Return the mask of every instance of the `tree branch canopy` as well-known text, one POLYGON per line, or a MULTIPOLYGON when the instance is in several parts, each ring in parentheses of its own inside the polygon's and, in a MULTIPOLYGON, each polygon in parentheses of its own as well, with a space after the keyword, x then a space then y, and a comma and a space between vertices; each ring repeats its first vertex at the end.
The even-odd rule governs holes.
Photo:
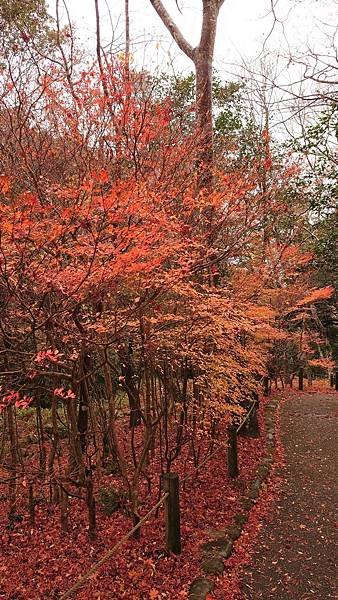
POLYGON ((181 32, 165 8, 161 0, 149 0, 164 24, 181 50, 194 62, 195 49, 190 45, 181 32))

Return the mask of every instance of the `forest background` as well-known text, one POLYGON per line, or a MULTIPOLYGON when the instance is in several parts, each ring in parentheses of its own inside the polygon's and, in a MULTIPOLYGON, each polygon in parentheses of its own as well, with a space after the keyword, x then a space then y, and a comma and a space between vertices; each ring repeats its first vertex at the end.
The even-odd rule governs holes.
MULTIPOLYGON (((197 479, 196 469, 223 438, 226 425, 239 418, 252 398, 261 391, 263 378, 289 386, 301 367, 312 377, 328 377, 337 362, 337 102, 336 27, 330 22, 318 21, 315 43, 297 50, 268 48, 277 30, 287 33, 276 3, 266 3, 270 25, 255 63, 246 59, 226 78, 213 67, 217 14, 226 14, 227 4, 217 0, 203 1, 202 37, 197 47, 191 46, 158 0, 144 2, 162 18, 192 70, 178 71, 170 54, 168 64, 154 70, 139 58, 144 42, 133 39, 128 0, 124 4, 122 39, 112 17, 111 39, 99 2, 92 2, 94 44, 82 41, 65 3, 57 2, 54 19, 42 0, 0 2, 1 39, 0 158, 0 244, 1 478, 5 543, 8 553, 29 543, 39 516, 44 534, 36 543, 47 542, 59 526, 66 537, 74 529, 105 546, 103 530, 98 531, 97 514, 108 510, 116 516, 109 526, 114 535, 140 519, 142 509, 161 492, 160 476, 173 470, 197 479), (284 76, 288 61, 292 75, 284 76)), ((169 11, 184 22, 184 5, 172 3, 169 11)), ((149 45, 162 54, 161 39, 149 45)), ((335 3, 323 3, 329 17, 335 3)), ((80 553, 85 542, 80 536, 76 544, 80 553)))

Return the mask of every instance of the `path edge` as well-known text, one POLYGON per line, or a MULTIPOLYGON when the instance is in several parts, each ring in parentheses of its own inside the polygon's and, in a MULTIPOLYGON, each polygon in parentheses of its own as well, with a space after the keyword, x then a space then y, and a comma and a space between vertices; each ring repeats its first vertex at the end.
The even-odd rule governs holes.
POLYGON ((249 519, 251 511, 258 500, 262 486, 266 488, 274 467, 279 412, 281 403, 279 396, 271 396, 264 402, 263 411, 265 440, 264 441, 264 453, 252 479, 241 499, 238 510, 234 516, 232 523, 225 528, 225 534, 222 540, 211 540, 201 545, 203 557, 201 567, 203 574, 193 580, 189 587, 188 600, 206 600, 209 593, 213 591, 215 583, 205 575, 222 575, 225 569, 226 562, 232 555, 235 550, 234 543, 240 539, 245 525, 249 519))

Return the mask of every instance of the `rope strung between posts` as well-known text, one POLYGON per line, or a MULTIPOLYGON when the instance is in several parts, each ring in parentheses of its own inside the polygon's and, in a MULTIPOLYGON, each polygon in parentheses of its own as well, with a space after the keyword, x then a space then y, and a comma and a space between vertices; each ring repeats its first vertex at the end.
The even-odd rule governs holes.
POLYGON ((168 497, 170 493, 165 493, 161 498, 137 524, 134 528, 129 531, 116 545, 112 548, 96 563, 66 592, 60 597, 60 600, 64 600, 70 597, 73 593, 79 589, 82 585, 91 575, 97 571, 99 567, 103 564, 120 548, 122 544, 130 538, 141 526, 163 503, 168 497))
MULTIPOLYGON (((164 502, 169 496, 168 492, 160 498, 160 499, 137 524, 134 528, 129 531, 116 545, 112 548, 96 563, 67 591, 60 597, 60 600, 65 600, 71 596, 76 591, 77 591, 88 578, 99 569, 99 567, 103 564, 122 546, 124 542, 128 540, 141 526, 164 502)), ((220 449, 224 448, 224 444, 218 444, 216 450, 194 469, 194 473, 204 466, 211 458, 217 454, 220 449)), ((244 419, 239 426, 236 431, 238 433, 245 423, 256 405, 256 399, 253 403, 244 419)), ((192 477, 193 472, 182 479, 183 483, 192 477)))
POLYGON ((255 400, 249 410, 244 419, 240 424, 236 430, 236 433, 240 433, 239 432, 250 416, 257 403, 257 400, 255 400))
MULTIPOLYGON (((205 465, 212 458, 218 453, 220 449, 224 449, 224 445, 222 444, 215 444, 217 445, 217 449, 211 454, 206 457, 204 461, 194 468, 194 472, 187 475, 182 479, 182 483, 184 483, 189 480, 192 476, 194 474, 201 469, 201 467, 205 465)), ((249 410, 244 419, 236 430, 237 434, 241 429, 249 417, 254 408, 257 403, 257 400, 255 400, 249 410)))
POLYGON ((212 458, 218 453, 221 448, 225 449, 223 444, 217 444, 217 449, 211 454, 206 457, 204 461, 194 468, 194 472, 186 475, 182 480, 182 483, 185 483, 187 481, 198 471, 212 458))

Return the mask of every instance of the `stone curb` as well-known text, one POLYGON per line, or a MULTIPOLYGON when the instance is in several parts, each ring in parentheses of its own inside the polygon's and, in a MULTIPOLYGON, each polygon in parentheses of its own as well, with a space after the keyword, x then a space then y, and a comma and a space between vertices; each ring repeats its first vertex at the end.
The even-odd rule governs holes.
MULTIPOLYGON (((205 575, 221 575, 225 570, 224 562, 232 555, 233 549, 233 543, 240 537, 243 527, 248 520, 250 511, 259 496, 261 486, 263 485, 270 474, 272 465, 275 446, 275 436, 276 410, 278 406, 278 400, 273 398, 265 405, 264 414, 266 433, 266 452, 258 467, 254 478, 248 488, 240 503, 240 508, 234 517, 233 523, 225 529, 220 532, 221 536, 216 539, 211 540, 201 545, 203 560, 201 567, 205 575)), ((189 589, 188 596, 188 600, 205 600, 208 593, 212 591, 214 587, 214 583, 206 577, 199 577, 192 582, 189 589)))

